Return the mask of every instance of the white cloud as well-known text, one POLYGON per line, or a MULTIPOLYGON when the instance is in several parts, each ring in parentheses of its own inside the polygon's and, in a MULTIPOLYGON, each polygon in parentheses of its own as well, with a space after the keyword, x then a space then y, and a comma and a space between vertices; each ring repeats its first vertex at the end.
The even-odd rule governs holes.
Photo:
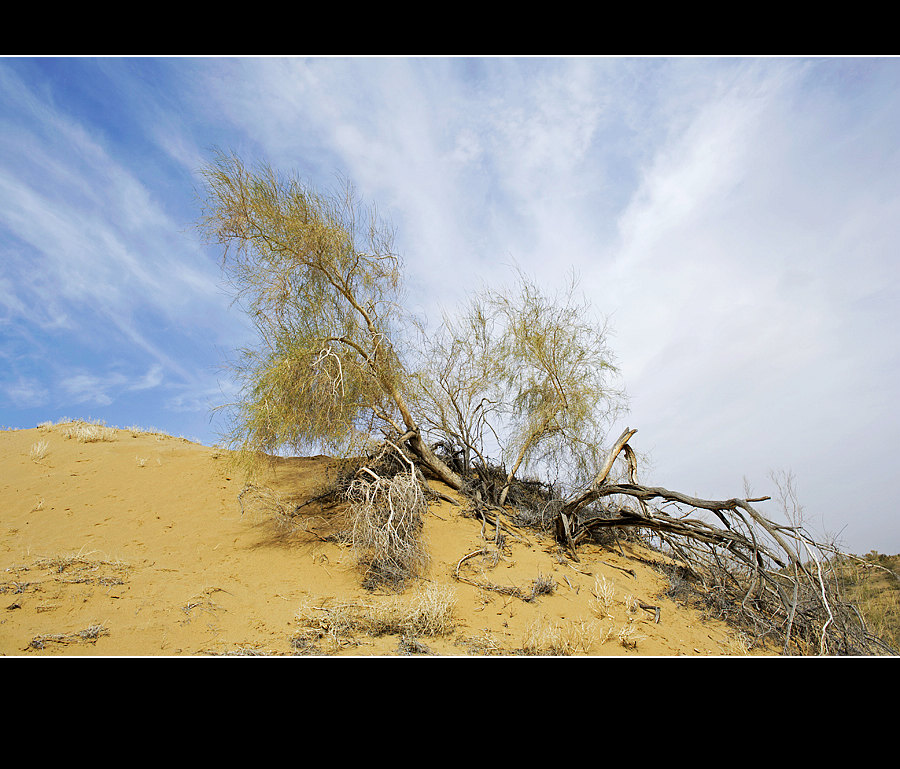
POLYGON ((805 490, 829 487, 836 500, 841 451, 865 438, 878 448, 870 475, 891 476, 889 447, 900 437, 894 406, 900 360, 894 330, 900 321, 896 244, 900 238, 900 107, 896 96, 899 68, 892 60, 498 59, 177 59, 148 63, 155 77, 134 78, 144 63, 109 61, 81 70, 122 95, 116 108, 142 135, 111 138, 117 128, 102 116, 64 111, 37 79, 19 79, 21 68, 0 62, 0 211, 0 328, 15 341, 17 394, 23 404, 49 386, 22 362, 60 344, 45 332, 53 324, 85 360, 59 360, 68 397, 99 405, 137 393, 170 409, 205 408, 211 380, 199 351, 217 346, 227 354, 247 328, 219 292, 217 267, 183 230, 193 217, 180 186, 213 144, 265 161, 326 187, 343 171, 398 229, 398 246, 407 262, 411 305, 431 316, 482 283, 508 282, 514 262, 551 289, 573 265, 599 312, 612 313, 613 340, 633 402, 638 450, 653 448, 659 472, 701 494, 704 481, 726 493, 738 493, 742 474, 761 484, 771 464, 793 466, 805 490))
POLYGON ((145 375, 134 381, 127 388, 131 390, 143 390, 152 389, 159 386, 163 381, 163 367, 158 364, 153 364, 145 375))
POLYGON ((125 379, 120 375, 113 375, 100 377, 84 373, 68 375, 60 384, 62 388, 74 404, 87 404, 101 406, 107 406, 113 402, 113 398, 108 394, 108 390, 120 387, 125 379))
POLYGON ((16 380, 4 383, 5 397, 18 408, 26 409, 44 406, 49 402, 49 394, 47 388, 40 382, 34 379, 20 377, 16 380))

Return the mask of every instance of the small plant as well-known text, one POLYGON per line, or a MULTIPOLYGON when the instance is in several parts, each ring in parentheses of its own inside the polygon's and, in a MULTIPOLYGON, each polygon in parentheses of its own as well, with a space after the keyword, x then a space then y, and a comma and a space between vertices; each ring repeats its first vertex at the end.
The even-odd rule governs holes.
POLYGON ((611 616, 610 609, 614 602, 615 598, 615 589, 613 584, 602 575, 598 575, 595 580, 590 606, 593 613, 602 618, 606 618, 611 616))
POLYGON ((567 656, 578 653, 587 653, 596 639, 596 624, 592 621, 576 620, 561 625, 556 622, 551 623, 543 617, 531 623, 526 630, 523 646, 524 653, 530 655, 544 655, 567 656))
POLYGON ((620 630, 617 637, 620 644, 627 649, 637 649, 639 639, 643 640, 644 636, 638 635, 633 619, 630 619, 620 630))
POLYGON ((532 600, 539 596, 552 594, 555 590, 556 585, 552 578, 539 574, 538 578, 533 581, 531 595, 526 600, 532 600))
POLYGON ((41 462, 47 455, 49 448, 49 444, 46 440, 41 440, 32 445, 30 452, 31 460, 37 463, 41 462))
POLYGON ((107 441, 115 441, 117 437, 115 429, 106 426, 100 422, 89 422, 81 420, 76 420, 61 425, 64 437, 74 439, 83 443, 107 441))

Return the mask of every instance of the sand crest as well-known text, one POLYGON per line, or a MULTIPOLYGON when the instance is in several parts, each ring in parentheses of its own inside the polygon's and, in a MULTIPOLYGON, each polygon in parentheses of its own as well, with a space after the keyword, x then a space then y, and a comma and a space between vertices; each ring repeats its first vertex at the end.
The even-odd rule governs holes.
POLYGON ((556 543, 534 532, 506 536, 498 549, 493 530, 447 502, 430 502, 424 531, 431 560, 425 578, 399 594, 364 589, 349 544, 335 536, 341 528, 333 510, 307 504, 303 525, 292 530, 280 524, 275 503, 291 510, 320 493, 336 463, 327 457, 280 459, 258 490, 245 490, 245 481, 220 450, 149 431, 107 428, 93 436, 76 434, 69 424, 0 431, 0 654, 19 656, 72 655, 131 656, 232 655, 426 655, 435 656, 503 655, 706 656, 744 653, 741 645, 727 627, 665 597, 666 579, 642 560, 653 556, 639 548, 616 550, 585 544, 578 564, 560 557, 556 543), (436 621, 435 601, 442 602, 443 620, 436 621))

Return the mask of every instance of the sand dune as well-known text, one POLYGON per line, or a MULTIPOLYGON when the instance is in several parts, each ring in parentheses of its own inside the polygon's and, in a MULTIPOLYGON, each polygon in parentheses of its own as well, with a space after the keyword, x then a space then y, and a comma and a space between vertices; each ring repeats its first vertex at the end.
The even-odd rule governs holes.
POLYGON ((399 595, 364 589, 349 546, 331 535, 340 529, 334 513, 310 504, 303 529, 281 526, 266 498, 292 506, 306 502, 322 489, 335 462, 326 457, 279 460, 257 494, 243 493, 245 481, 220 450, 148 431, 109 428, 95 436, 66 435, 72 424, 0 431, 0 654, 20 656, 93 655, 106 656, 261 655, 443 656, 540 654, 626 656, 719 655, 744 653, 730 629, 664 597, 666 580, 642 560, 653 555, 637 548, 618 551, 585 544, 579 564, 560 558, 555 543, 529 530, 522 540, 509 536, 501 550, 485 546, 481 523, 447 502, 430 503, 425 530, 431 561, 425 578, 399 595), (410 621, 439 600, 445 622, 429 626, 410 621))

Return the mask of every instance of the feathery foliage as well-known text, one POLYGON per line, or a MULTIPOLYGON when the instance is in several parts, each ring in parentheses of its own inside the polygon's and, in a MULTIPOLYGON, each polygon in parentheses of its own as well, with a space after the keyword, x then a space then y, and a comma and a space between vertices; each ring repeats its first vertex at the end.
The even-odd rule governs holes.
POLYGON ((223 268, 235 291, 235 299, 251 318, 259 337, 259 345, 241 350, 234 369, 243 389, 234 413, 231 447, 249 452, 273 452, 284 446, 301 452, 317 445, 342 452, 367 437, 377 423, 389 424, 401 433, 404 369, 394 348, 395 330, 402 317, 402 263, 392 248, 392 231, 378 220, 375 210, 362 207, 349 183, 336 195, 322 195, 296 178, 282 176, 266 165, 249 171, 238 158, 221 154, 202 172, 206 183, 206 206, 199 224, 210 240, 224 247, 223 268))
POLYGON ((550 296, 522 273, 513 290, 485 290, 472 296, 456 317, 447 317, 437 335, 431 339, 414 398, 429 430, 459 461, 462 473, 487 471, 493 448, 508 468, 497 490, 502 505, 517 474, 538 467, 576 485, 585 482, 602 460, 607 429, 625 402, 623 393, 612 385, 617 372, 609 346, 607 324, 593 318, 588 303, 578 296, 576 279, 572 278, 564 291, 550 296))

